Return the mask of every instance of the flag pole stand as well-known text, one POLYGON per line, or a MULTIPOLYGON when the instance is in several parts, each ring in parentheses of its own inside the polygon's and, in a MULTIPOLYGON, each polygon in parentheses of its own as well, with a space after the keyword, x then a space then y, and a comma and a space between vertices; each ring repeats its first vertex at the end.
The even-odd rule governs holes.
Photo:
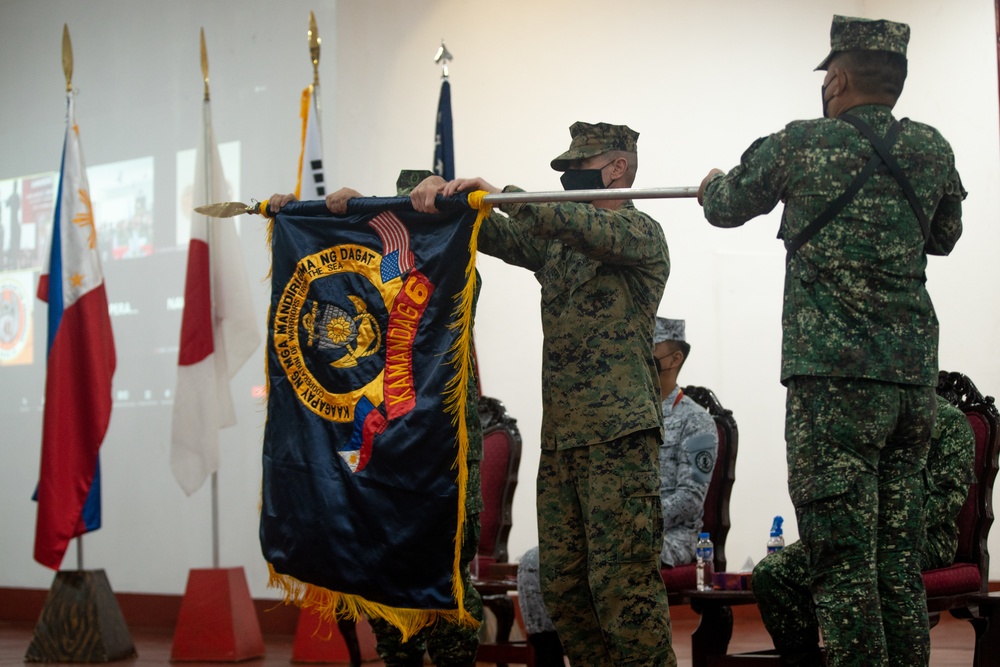
POLYGON ((293 646, 291 661, 298 663, 329 663, 354 667, 359 667, 366 662, 378 660, 375 636, 367 619, 363 617, 357 622, 346 620, 339 621, 336 628, 331 621, 325 621, 313 610, 304 608, 300 610, 293 646))
POLYGON ((99 663, 129 659, 137 656, 134 645, 117 600, 111 588, 104 570, 63 570, 57 572, 34 630, 34 635, 24 658, 25 662, 99 663))
POLYGON ((259 621, 250 594, 243 567, 195 569, 190 570, 173 638, 171 653, 171 661, 222 662, 236 662, 263 656, 265 652, 259 621))
POLYGON ((213 471, 211 478, 212 568, 190 570, 174 634, 171 655, 172 661, 225 662, 236 662, 263 656, 265 652, 262 634, 243 567, 219 568, 218 473, 213 471))

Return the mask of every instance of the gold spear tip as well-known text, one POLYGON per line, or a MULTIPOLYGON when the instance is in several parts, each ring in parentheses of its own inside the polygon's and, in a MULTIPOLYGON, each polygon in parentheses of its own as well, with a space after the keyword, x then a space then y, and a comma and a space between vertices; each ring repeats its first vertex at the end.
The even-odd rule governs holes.
POLYGON ((204 99, 209 100, 209 71, 207 50, 203 26, 200 31, 200 55, 201 67, 204 84, 204 99))
POLYGON ((62 61, 64 73, 66 81, 66 91, 71 93, 72 89, 73 57, 72 48, 68 26, 65 22, 62 39, 62 61))
POLYGON ((225 218, 232 217, 243 214, 256 214, 261 212, 261 202, 256 202, 250 205, 240 202, 224 202, 201 206, 194 208, 195 212, 211 217, 220 218, 225 218))
POLYGON ((320 48, 321 40, 315 18, 314 13, 310 10, 309 28, 307 35, 309 44, 310 56, 314 71, 314 84, 318 85, 319 81, 318 72, 318 68, 320 57, 320 48))

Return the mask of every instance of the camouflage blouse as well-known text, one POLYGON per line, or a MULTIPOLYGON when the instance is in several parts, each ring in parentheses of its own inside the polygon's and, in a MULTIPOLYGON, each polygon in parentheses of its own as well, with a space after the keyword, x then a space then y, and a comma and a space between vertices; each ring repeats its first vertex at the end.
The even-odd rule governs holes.
POLYGON ((652 335, 655 315, 669 274, 669 254, 662 228, 657 222, 627 202, 612 211, 580 203, 504 204, 505 216, 495 212, 481 225, 479 250, 532 271, 541 285, 541 315, 544 338, 542 361, 542 448, 561 449, 602 443, 641 430, 662 428, 655 370, 652 359, 652 335))
MULTIPOLYGON (((962 233, 961 202, 965 195, 948 142, 932 127, 903 119, 900 136, 892 152, 908 177, 931 224, 926 245, 917 218, 902 191, 883 163, 844 210, 792 256, 786 268, 783 311, 782 382, 796 375, 853 377, 933 387, 937 380, 938 321, 925 284, 926 254, 948 255, 962 233)), ((773 209, 780 200, 785 203, 779 235, 787 244, 845 190, 873 153, 872 145, 851 125, 835 118, 792 122, 783 130, 755 142, 743 155, 740 165, 708 182, 704 195, 704 212, 711 225, 732 228, 773 209)), ((870 105, 853 108, 849 112, 867 122, 879 136, 884 136, 893 119, 889 106, 870 105)))

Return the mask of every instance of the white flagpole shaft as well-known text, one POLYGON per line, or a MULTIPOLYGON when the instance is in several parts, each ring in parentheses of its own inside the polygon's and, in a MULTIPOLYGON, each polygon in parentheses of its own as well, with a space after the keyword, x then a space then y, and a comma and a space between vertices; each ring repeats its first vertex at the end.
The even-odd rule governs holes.
POLYGON ((211 473, 211 509, 212 531, 212 558, 213 568, 217 570, 220 566, 219 531, 218 489, 217 478, 217 472, 211 473))
POLYGON ((512 192, 488 194, 483 198, 484 202, 490 204, 575 201, 580 202, 588 202, 602 200, 672 198, 697 198, 698 186, 689 187, 670 187, 639 189, 627 188, 530 192, 512 192))
POLYGON ((77 570, 83 571, 84 567, 83 552, 83 544, 82 535, 76 538, 77 552, 77 570))

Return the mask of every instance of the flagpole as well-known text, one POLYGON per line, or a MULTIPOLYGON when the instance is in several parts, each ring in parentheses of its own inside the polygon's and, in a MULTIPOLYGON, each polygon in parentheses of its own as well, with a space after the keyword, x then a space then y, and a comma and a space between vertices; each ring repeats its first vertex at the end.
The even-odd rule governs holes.
POLYGON ((321 105, 319 73, 320 51, 321 40, 315 18, 314 13, 310 11, 309 29, 307 35, 309 44, 310 58, 313 68, 314 75, 313 82, 313 98, 316 115, 316 125, 320 130, 321 136, 321 105))
POLYGON ((696 198, 698 193, 698 186, 688 186, 686 187, 665 187, 640 189, 632 188, 594 189, 582 190, 492 193, 484 196, 483 201, 489 204, 520 203, 564 202, 584 202, 625 199, 696 198))
MULTIPOLYGON (((62 39, 62 61, 66 85, 66 90, 68 103, 72 96, 73 55, 70 35, 68 29, 68 24, 64 24, 64 29, 62 39)), ((82 535, 76 537, 77 553, 77 571, 84 571, 83 546, 82 535)), ((66 120, 71 123, 71 118, 66 120)))
MULTIPOLYGON (((211 473, 211 510, 211 533, 212 555, 212 567, 216 569, 220 567, 219 505, 218 492, 218 475, 217 470, 211 473)), ((206 44, 203 27, 200 33, 200 55, 204 86, 203 114, 210 103, 209 70, 206 44)), ((211 198, 214 184, 210 182, 213 176, 211 166, 212 155, 210 151, 204 149, 203 153, 205 181, 205 202, 211 198)), ((207 231, 209 247, 212 247, 213 226, 209 225, 207 231)))
POLYGON ((309 43, 310 57, 313 67, 314 75, 313 86, 319 86, 319 75, 318 71, 320 56, 320 48, 321 40, 319 36, 318 29, 315 19, 314 13, 310 11, 309 29, 307 34, 309 43))

